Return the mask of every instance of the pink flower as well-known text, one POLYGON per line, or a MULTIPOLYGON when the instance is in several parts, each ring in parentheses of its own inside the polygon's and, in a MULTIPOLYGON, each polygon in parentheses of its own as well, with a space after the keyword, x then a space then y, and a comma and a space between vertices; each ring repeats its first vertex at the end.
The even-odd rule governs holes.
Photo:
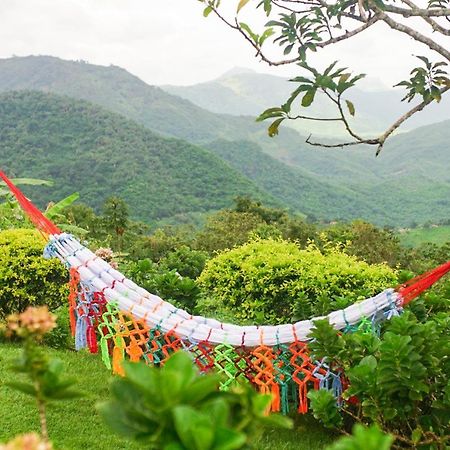
POLYGON ((52 450, 53 448, 52 444, 48 442, 43 441, 40 436, 35 433, 27 433, 29 434, 20 435, 16 437, 8 443, 4 445, 0 445, 0 450, 52 450))

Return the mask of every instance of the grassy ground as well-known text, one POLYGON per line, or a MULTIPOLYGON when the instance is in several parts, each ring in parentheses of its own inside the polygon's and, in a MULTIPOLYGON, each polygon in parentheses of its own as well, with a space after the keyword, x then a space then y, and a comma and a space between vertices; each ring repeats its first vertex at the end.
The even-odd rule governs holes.
POLYGON ((450 226, 438 226, 440 227, 420 228, 416 228, 400 234, 400 239, 403 245, 410 247, 415 247, 423 243, 430 242, 438 245, 442 245, 450 241, 450 226))
MULTIPOLYGON (((107 450, 126 449, 143 449, 145 446, 126 441, 111 433, 102 422, 95 409, 95 403, 108 398, 108 387, 111 376, 109 372, 103 365, 99 356, 82 352, 78 353, 66 351, 49 350, 53 356, 63 360, 67 375, 77 377, 78 389, 86 393, 84 398, 53 404, 48 413, 49 433, 56 449, 78 450, 85 449, 107 450)), ((0 442, 7 441, 15 435, 39 429, 37 412, 32 399, 3 385, 7 381, 18 377, 8 369, 12 359, 18 356, 20 349, 12 345, 0 344, 0 442)), ((310 417, 296 416, 295 430, 268 430, 256 445, 257 450, 320 450, 332 442, 333 436, 310 417)))

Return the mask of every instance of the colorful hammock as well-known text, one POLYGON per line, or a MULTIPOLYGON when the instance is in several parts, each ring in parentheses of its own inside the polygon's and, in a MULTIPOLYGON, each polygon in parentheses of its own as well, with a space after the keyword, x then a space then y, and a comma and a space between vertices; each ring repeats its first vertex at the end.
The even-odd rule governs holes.
POLYGON ((323 317, 277 326, 238 326, 199 316, 194 316, 139 287, 85 247, 71 235, 63 233, 33 205, 1 170, 0 175, 37 228, 49 241, 44 252, 45 257, 58 257, 67 267, 71 273, 69 304, 72 332, 75 338, 76 349, 88 348, 92 353, 96 353, 99 345, 104 363, 116 373, 123 374, 122 363, 126 356, 132 361, 144 360, 149 364, 161 365, 174 351, 185 350, 191 354, 194 362, 203 373, 214 369, 223 375, 222 388, 227 389, 237 381, 247 380, 263 393, 271 393, 273 397, 272 410, 287 413, 292 407, 302 414, 308 411, 307 389, 330 389, 340 403, 345 378, 339 369, 329 367, 325 362, 311 359, 308 352, 307 342, 315 320, 325 318, 338 330, 347 332, 359 329, 376 333, 383 321, 399 314, 405 305, 450 271, 450 261, 435 269, 412 280, 396 289, 388 289, 375 296, 323 317))

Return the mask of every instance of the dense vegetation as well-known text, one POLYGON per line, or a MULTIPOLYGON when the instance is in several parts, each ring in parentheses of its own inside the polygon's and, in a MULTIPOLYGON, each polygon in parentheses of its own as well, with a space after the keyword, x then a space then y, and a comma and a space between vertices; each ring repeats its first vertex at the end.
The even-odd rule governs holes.
POLYGON ((3 168, 10 176, 19 175, 54 180, 54 187, 35 191, 34 200, 41 206, 52 200, 58 200, 76 191, 92 206, 98 208, 108 196, 114 194, 125 198, 132 208, 133 216, 149 221, 187 212, 203 212, 228 206, 236 195, 247 193, 265 198, 271 198, 221 160, 207 151, 180 140, 163 138, 118 115, 110 113, 90 104, 43 93, 17 92, 0 95, 0 120, 2 127, 0 134, 0 156, 3 168))
POLYGON ((247 323, 289 323, 315 316, 321 316, 346 307, 358 300, 370 297, 397 283, 396 275, 389 267, 381 265, 371 266, 335 249, 329 250, 325 253, 311 246, 301 251, 295 243, 278 240, 258 240, 219 255, 209 261, 198 280, 210 294, 212 310, 224 311, 233 317, 247 323))
MULTIPOLYGON (((210 215, 203 227, 171 226, 152 231, 144 224, 130 220, 127 204, 117 197, 106 199, 99 215, 84 204, 72 204, 56 216, 60 226, 81 233, 89 246, 114 263, 142 286, 180 307, 199 314, 224 318, 236 322, 284 322, 327 313, 442 263, 449 255, 449 247, 426 244, 412 249, 402 247, 395 232, 360 221, 323 226, 309 223, 301 216, 292 216, 282 209, 269 207, 245 197, 236 198, 233 207, 210 215)), ((360 445, 370 439, 376 449, 389 449, 391 441, 407 444, 424 441, 443 443, 449 438, 445 422, 448 410, 446 354, 448 350, 448 313, 449 285, 445 280, 409 307, 409 312, 378 330, 381 336, 361 331, 340 336, 325 322, 316 322, 314 352, 334 368, 343 367, 352 383, 344 398, 354 394, 365 401, 359 407, 347 401, 340 411, 329 391, 312 391, 310 398, 313 415, 334 431, 330 434, 311 419, 298 418, 295 430, 270 431, 254 442, 249 428, 241 426, 238 411, 255 401, 250 415, 254 427, 261 418, 263 403, 244 393, 215 399, 213 387, 204 375, 197 381, 188 373, 189 383, 208 383, 210 401, 221 403, 221 424, 207 418, 203 401, 190 396, 191 388, 154 404, 151 396, 136 408, 137 400, 148 395, 148 371, 137 368, 129 373, 130 381, 114 383, 112 401, 103 413, 113 429, 129 436, 144 438, 156 426, 183 442, 184 448, 211 448, 199 442, 235 438, 236 449, 245 439, 256 448, 322 448, 334 438, 336 432, 350 432, 353 423, 373 424, 369 431, 356 427, 354 439, 344 445, 360 445), (191 442, 192 428, 205 427, 209 430, 197 443, 191 442), (183 428, 176 415, 189 412, 183 428), (225 423, 228 438, 219 430, 225 423), (139 416, 140 423, 138 431, 134 421, 139 416)), ((49 407, 49 434, 59 447, 73 449, 89 445, 99 437, 83 425, 79 410, 92 409, 94 401, 109 399, 105 386, 85 381, 78 386, 89 391, 89 396, 66 404, 49 407), (78 433, 66 433, 68 425, 78 433)), ((9 439, 16 433, 38 428, 28 401, 8 388, 2 388, 7 408, 0 408, 0 420, 9 426, 0 428, 0 440, 9 439), (11 420, 11 411, 28 418, 20 421, 11 420)), ((100 359, 72 353, 58 352, 71 373, 75 364, 82 380, 97 374, 104 381, 100 359)), ((14 272, 21 281, 33 277, 30 289, 49 290, 38 287, 47 275, 41 270, 48 262, 37 256, 34 264, 14 264, 14 272)), ((12 255, 12 249, 30 245, 42 248, 35 233, 29 230, 6 230, 0 234, 16 238, 4 240, 5 254, 12 255)), ((45 342, 53 347, 70 348, 67 309, 59 309, 59 326, 48 334, 45 342)), ((1 228, 30 226, 12 201, 0 205, 1 228)), ((95 412, 92 419, 97 431, 103 430, 104 437, 98 444, 98 448, 131 448, 135 446, 108 434, 95 412)), ((16 301, 17 311, 33 303, 33 296, 21 291, 22 297, 16 301)), ((174 366, 175 373, 164 382, 169 386, 185 370, 174 366)), ((1 343, 3 349, 1 359, 18 351, 1 343)), ((4 279, 3 287, 15 286, 15 278, 4 279)), ((20 375, 16 388, 25 389, 20 375)), ((0 376, 8 378, 4 363, 0 376)), ((56 366, 44 358, 49 370, 56 366)), ((52 309, 58 305, 46 301, 52 309)))
POLYGON ((21 311, 30 305, 48 305, 52 310, 66 303, 68 292, 66 285, 68 278, 66 268, 57 260, 47 260, 42 257, 44 241, 36 230, 6 230, 0 232, 0 320, 9 314, 21 311))
MULTIPOLYGON (((88 100, 132 119, 159 133, 175 136, 210 147, 221 157, 285 205, 320 218, 333 219, 351 219, 361 217, 381 225, 404 226, 449 218, 448 194, 450 190, 446 168, 450 163, 447 148, 449 128, 445 123, 428 126, 416 131, 396 136, 386 146, 386 151, 375 160, 372 153, 362 148, 356 151, 331 151, 318 148, 313 150, 305 145, 295 131, 286 129, 275 139, 269 140, 251 118, 216 115, 154 87, 149 86, 122 69, 115 67, 103 67, 65 61, 48 57, 30 57, 0 60, 0 92, 15 89, 30 89, 48 91, 88 100), (274 158, 298 167, 295 172, 261 155, 262 150, 274 158), (252 145, 242 143, 242 141, 253 141, 252 145), (269 176, 272 169, 275 176, 269 176)), ((386 104, 378 98, 376 108, 386 112, 386 104)), ((375 101, 372 95, 369 101, 375 101)))

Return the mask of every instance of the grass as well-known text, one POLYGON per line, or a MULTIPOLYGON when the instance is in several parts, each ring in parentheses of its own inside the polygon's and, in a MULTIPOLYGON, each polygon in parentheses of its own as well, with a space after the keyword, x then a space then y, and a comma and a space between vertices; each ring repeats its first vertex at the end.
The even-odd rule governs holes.
MULTIPOLYGON (((51 356, 62 359, 67 375, 76 377, 78 389, 83 391, 85 396, 79 399, 51 404, 48 413, 49 435, 57 450, 70 450, 93 449, 99 450, 134 449, 143 449, 145 446, 124 440, 110 431, 102 422, 95 409, 95 404, 108 398, 109 381, 112 377, 109 371, 104 367, 100 357, 86 352, 57 351, 49 349, 51 356)), ((7 387, 3 383, 18 377, 9 368, 10 362, 20 354, 20 348, 14 345, 0 344, 0 442, 6 441, 18 434, 33 431, 39 432, 39 424, 37 412, 33 399, 7 387)), ((333 441, 333 434, 321 427, 311 416, 295 416, 295 430, 267 430, 255 445, 256 450, 316 450, 323 449, 333 441)))
POLYGON ((424 243, 430 242, 438 245, 442 245, 450 241, 450 225, 448 226, 443 226, 424 228, 416 228, 412 229, 400 234, 399 236, 402 244, 408 247, 416 247, 424 243))

